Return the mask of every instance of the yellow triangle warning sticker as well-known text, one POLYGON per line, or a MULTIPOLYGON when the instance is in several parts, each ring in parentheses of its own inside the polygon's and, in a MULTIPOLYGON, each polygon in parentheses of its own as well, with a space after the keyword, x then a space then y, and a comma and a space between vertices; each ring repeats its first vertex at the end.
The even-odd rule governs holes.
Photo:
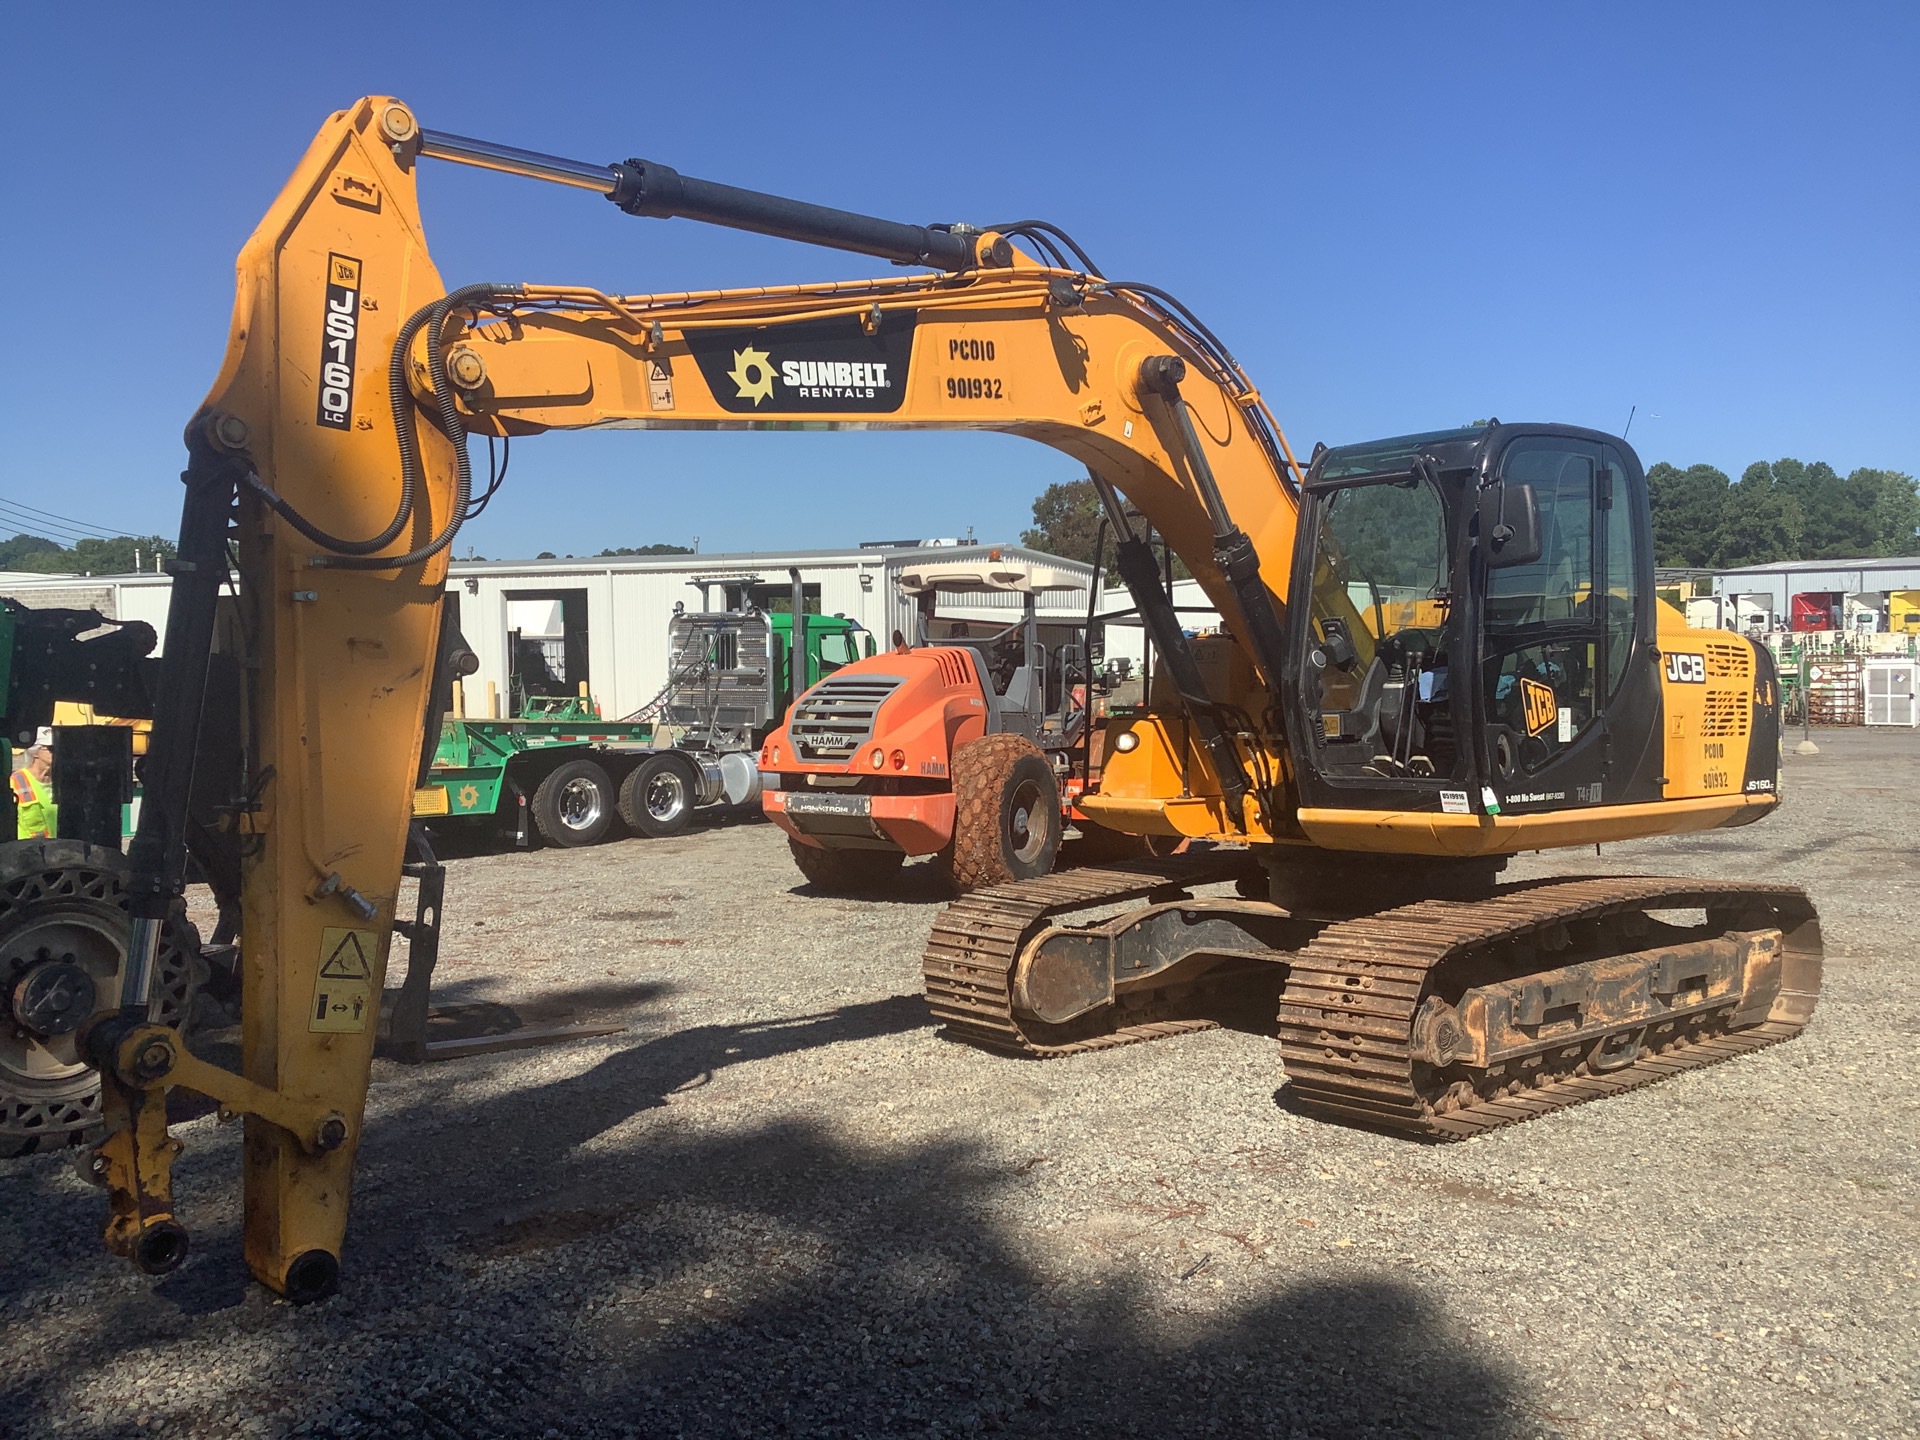
POLYGON ((372 938, 370 932, 329 928, 325 933, 330 941, 335 935, 340 937, 327 955, 320 972, 322 976, 331 979, 366 980, 371 978, 371 964, 361 937, 372 938))
POLYGON ((379 946, 376 932, 328 926, 322 932, 319 969, 315 977, 309 1031, 321 1033, 364 1033, 377 1008, 373 974, 379 946))

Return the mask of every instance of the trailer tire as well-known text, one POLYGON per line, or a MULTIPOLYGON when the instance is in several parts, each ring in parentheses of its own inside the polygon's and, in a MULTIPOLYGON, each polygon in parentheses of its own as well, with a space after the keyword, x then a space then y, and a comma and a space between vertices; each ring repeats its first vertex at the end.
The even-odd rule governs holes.
POLYGON ((576 760, 560 765, 539 782, 531 799, 532 822, 545 843, 561 848, 576 848, 594 844, 605 838, 613 820, 615 809, 614 787, 605 770, 592 760, 576 760))
POLYGON ((788 845, 794 861, 804 878, 816 888, 831 894, 867 893, 885 889, 897 876, 906 858, 901 851, 833 849, 806 845, 789 836, 788 845))
POLYGON ((688 765, 677 757, 661 754, 649 757, 628 774, 619 791, 619 812, 622 819, 635 833, 655 838, 677 835, 687 828, 695 807, 696 783, 688 765))
POLYGON ((955 890, 962 893, 985 886, 1037 878, 1051 872, 1059 849, 1063 827, 1057 780, 1044 752, 1024 736, 1003 733, 983 736, 959 746, 953 755, 952 776, 955 794, 954 832, 938 859, 955 890))

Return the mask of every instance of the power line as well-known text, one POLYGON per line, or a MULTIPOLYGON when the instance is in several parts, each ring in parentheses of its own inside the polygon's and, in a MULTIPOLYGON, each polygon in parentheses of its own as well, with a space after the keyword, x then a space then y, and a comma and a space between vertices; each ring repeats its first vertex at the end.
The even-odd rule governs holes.
POLYGON ((4 506, 0 504, 0 519, 21 528, 23 533, 29 533, 43 539, 48 539, 70 545, 80 539, 97 539, 102 537, 73 530, 63 525, 55 525, 30 517, 7 511, 4 506))
POLYGON ((132 539, 143 539, 149 537, 108 527, 94 526, 88 522, 42 510, 0 497, 0 504, 14 510, 23 511, 48 521, 58 522, 91 538, 98 538, 109 535, 132 539))

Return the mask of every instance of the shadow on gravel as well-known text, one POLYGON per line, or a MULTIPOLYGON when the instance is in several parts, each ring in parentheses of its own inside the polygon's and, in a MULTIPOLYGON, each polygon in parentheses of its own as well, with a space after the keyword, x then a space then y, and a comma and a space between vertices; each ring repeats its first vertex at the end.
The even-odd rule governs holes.
MULTIPOLYGON (((627 1012, 674 994, 678 986, 662 981, 611 982, 547 989, 509 1005, 484 998, 493 982, 480 977, 433 984, 426 1033, 427 1042, 507 1036, 519 1030, 604 1020, 619 1023, 628 1018, 627 1012)), ((383 994, 383 1015, 394 1015, 400 990, 390 986, 383 994)))
POLYGON ((905 906, 920 905, 945 905, 955 898, 954 891, 940 868, 932 862, 924 861, 906 863, 894 876, 871 888, 854 891, 827 890, 805 881, 795 885, 785 892, 797 898, 825 903, 840 902, 863 905, 876 900, 905 906))
POLYGON ((386 1116, 370 1139, 340 1297, 299 1311, 238 1287, 238 1234, 220 1233, 156 1297, 123 1271, 60 1287, 46 1271, 10 1327, 0 1431, 24 1435, 174 1434, 475 1437, 1050 1436, 1453 1436, 1505 1440, 1542 1429, 1499 1359, 1477 1351, 1431 1296, 1383 1272, 1333 1260, 1292 1275, 1273 1265, 1234 1267, 1216 1290, 1207 1271, 1149 1235, 1121 1255, 1080 1245, 1071 1195, 1037 1191, 1054 1180, 967 1137, 958 1100, 955 1137, 908 1145, 865 1141, 801 1120, 696 1134, 667 1118, 609 1146, 603 1132, 717 1070, 771 1055, 919 1028, 929 1023, 916 996, 760 1025, 699 1028, 618 1051, 584 1073, 446 1110, 386 1116), (49 1341, 21 1343, 44 1318, 49 1341), (142 1380, 157 1359, 167 1384, 142 1380))
POLYGON ((1235 1297, 1163 1255, 1139 1254, 1127 1269, 1074 1269, 1072 1229, 1014 1232, 1001 1217, 1011 1192, 1038 1182, 965 1140, 894 1149, 850 1144, 815 1126, 783 1124, 736 1136, 654 1142, 598 1166, 568 1166, 568 1183, 529 1202, 456 1214, 452 1247, 465 1266, 410 1331, 422 1341, 335 1383, 319 1406, 392 1433, 429 1435, 956 1436, 979 1434, 1121 1436, 1441 1435, 1497 1439, 1538 1432, 1497 1360, 1477 1354, 1427 1296, 1380 1273, 1234 1275, 1235 1297))
MULTIPOLYGON (((459 1127, 511 1146, 515 1168, 557 1160, 641 1112, 664 1105, 669 1095, 705 1086, 719 1070, 820 1047, 931 1028, 933 1022, 920 995, 908 995, 846 1006, 832 1011, 749 1024, 699 1026, 662 1035, 615 1051, 587 1070, 541 1085, 476 1100, 460 1110, 459 1127)), ((404 1133, 406 1121, 395 1118, 387 1126, 404 1133)))

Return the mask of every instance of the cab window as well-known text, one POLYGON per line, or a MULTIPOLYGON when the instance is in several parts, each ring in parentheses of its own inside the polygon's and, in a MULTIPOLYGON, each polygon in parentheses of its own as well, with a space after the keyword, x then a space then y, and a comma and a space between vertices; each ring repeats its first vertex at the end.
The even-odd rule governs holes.
POLYGON ((852 634, 834 632, 820 636, 819 641, 820 668, 822 676, 843 667, 858 658, 852 634))
POLYGON ((1431 482, 1412 475, 1342 486, 1318 501, 1308 662, 1303 671, 1304 699, 1317 724, 1321 762, 1330 773, 1377 778, 1445 778, 1454 775, 1460 760, 1452 726, 1446 637, 1451 608, 1447 508, 1431 482))
POLYGON ((1500 463, 1503 484, 1531 486, 1538 506, 1542 553, 1535 563, 1487 571, 1482 654, 1486 710, 1494 726, 1495 766, 1506 774, 1540 771, 1593 725, 1603 704, 1601 683, 1612 576, 1607 560, 1607 528, 1613 517, 1598 510, 1597 499, 1606 490, 1599 444, 1553 437, 1522 437, 1509 447, 1500 463))

